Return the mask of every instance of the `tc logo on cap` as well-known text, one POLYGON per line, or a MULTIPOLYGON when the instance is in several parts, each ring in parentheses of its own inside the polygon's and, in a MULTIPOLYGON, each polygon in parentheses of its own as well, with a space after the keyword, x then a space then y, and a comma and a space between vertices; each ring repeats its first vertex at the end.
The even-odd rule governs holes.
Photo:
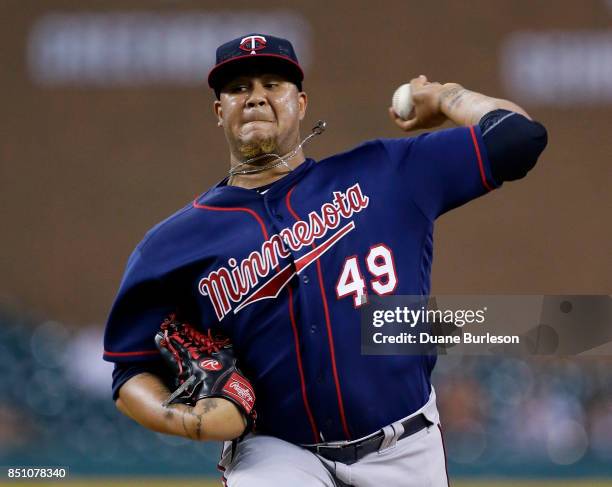
POLYGON ((266 48, 266 39, 264 36, 256 35, 251 35, 241 39, 239 49, 246 51, 251 51, 250 54, 256 54, 256 51, 266 48))

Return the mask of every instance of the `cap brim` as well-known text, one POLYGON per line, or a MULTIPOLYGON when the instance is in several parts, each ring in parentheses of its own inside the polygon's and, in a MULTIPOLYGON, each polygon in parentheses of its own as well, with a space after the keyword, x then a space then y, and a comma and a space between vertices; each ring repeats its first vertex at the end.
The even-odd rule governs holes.
POLYGON ((229 59, 218 64, 212 68, 208 75, 208 83, 211 88, 215 90, 220 90, 229 79, 240 74, 240 69, 249 64, 256 65, 261 63, 262 66, 268 65, 273 72, 278 71, 289 76, 290 80, 300 83, 305 78, 302 69, 298 63, 287 57, 271 53, 269 54, 263 53, 254 55, 247 54, 243 56, 235 57, 229 59))

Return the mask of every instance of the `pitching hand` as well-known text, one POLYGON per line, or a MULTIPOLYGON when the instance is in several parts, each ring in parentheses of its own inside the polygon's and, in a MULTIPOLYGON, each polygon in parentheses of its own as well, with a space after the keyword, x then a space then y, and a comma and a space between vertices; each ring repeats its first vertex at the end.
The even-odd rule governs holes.
POLYGON ((389 106, 389 114, 392 121, 400 128, 405 131, 415 130, 435 127, 440 125, 446 121, 447 117, 441 110, 441 95, 447 90, 450 85, 443 85, 437 82, 429 82, 424 74, 410 81, 411 90, 413 105, 413 109, 408 120, 402 120, 389 106))

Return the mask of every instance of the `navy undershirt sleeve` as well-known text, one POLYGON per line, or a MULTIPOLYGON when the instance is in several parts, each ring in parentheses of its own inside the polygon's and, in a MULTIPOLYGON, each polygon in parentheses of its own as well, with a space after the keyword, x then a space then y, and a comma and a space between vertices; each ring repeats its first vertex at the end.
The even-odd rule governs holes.
POLYGON ((525 176, 535 165, 539 156, 547 144, 547 132, 544 126, 538 122, 532 121, 520 114, 506 110, 498 109, 484 115, 479 123, 483 139, 487 152, 493 177, 497 183, 519 179, 525 176))
POLYGON ((170 374, 165 364, 160 360, 135 363, 116 363, 112 375, 112 396, 114 401, 118 398, 119 390, 124 383, 131 378, 141 373, 150 373, 159 377, 170 388, 171 380, 170 374))

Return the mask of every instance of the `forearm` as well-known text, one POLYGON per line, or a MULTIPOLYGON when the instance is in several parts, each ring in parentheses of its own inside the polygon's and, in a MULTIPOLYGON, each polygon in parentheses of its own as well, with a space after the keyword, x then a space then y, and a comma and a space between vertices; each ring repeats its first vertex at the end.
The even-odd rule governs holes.
POLYGON ((440 96, 440 111, 446 115, 448 119, 461 126, 468 126, 477 124, 484 115, 497 109, 503 109, 518 113, 530 119, 526 111, 511 101, 491 97, 475 92, 467 90, 457 83, 448 83, 443 86, 443 91, 440 96))
POLYGON ((239 436, 244 431, 245 421, 242 415, 231 402, 220 398, 208 398, 200 400, 194 408, 182 404, 162 405, 171 393, 164 384, 157 376, 147 373, 142 373, 131 378, 121 387, 116 405, 121 412, 143 426, 157 432, 189 438, 195 440, 230 440, 239 436))

